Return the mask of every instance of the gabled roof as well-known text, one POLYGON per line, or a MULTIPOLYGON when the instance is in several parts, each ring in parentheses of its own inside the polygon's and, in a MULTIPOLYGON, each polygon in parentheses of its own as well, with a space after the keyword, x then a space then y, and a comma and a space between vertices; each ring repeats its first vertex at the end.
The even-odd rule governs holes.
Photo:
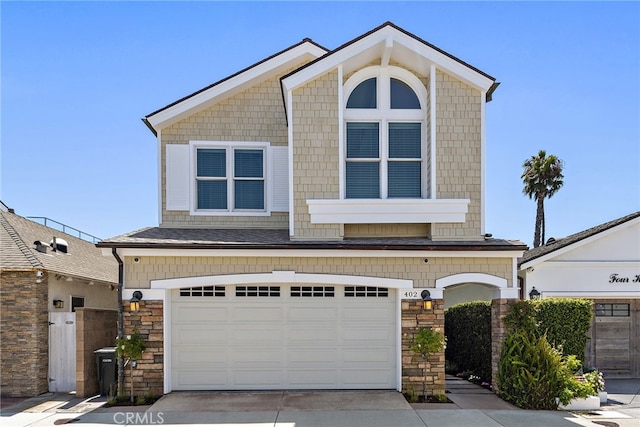
POLYGON ((485 92, 487 101, 491 100, 492 94, 499 84, 495 78, 390 22, 387 22, 331 51, 307 38, 288 48, 149 114, 142 119, 152 132, 157 135, 157 131, 209 106, 229 97, 278 73, 286 70, 305 61, 310 61, 280 79, 285 91, 294 88, 342 64, 346 73, 379 58, 387 62, 391 60, 410 65, 416 71, 428 76, 431 64, 456 76, 468 84, 485 92))
POLYGON ((568 250, 590 238, 596 237, 609 230, 626 225, 630 222, 640 218, 640 211, 619 218, 596 226, 580 232, 571 235, 564 238, 554 240, 542 246, 529 250, 524 253, 523 257, 519 259, 518 264, 520 268, 528 267, 533 263, 541 262, 542 260, 563 249, 568 250))
POLYGON ((279 72, 283 72, 292 67, 298 65, 302 62, 312 60, 326 53, 326 49, 307 37, 300 42, 235 73, 147 115, 142 120, 155 135, 159 130, 195 112, 214 104, 266 79, 279 72))
POLYGON ((439 48, 390 22, 386 22, 378 27, 348 42, 315 60, 282 77, 281 81, 286 91, 304 84, 339 65, 343 65, 343 74, 347 74, 360 68, 373 61, 380 60, 382 65, 386 65, 393 61, 409 65, 416 71, 423 75, 429 75, 431 64, 454 75, 466 83, 486 93, 487 102, 491 100, 491 95, 498 85, 496 79, 439 48))
POLYGON ((102 256, 102 251, 93 244, 84 240, 43 225, 10 212, 0 211, 0 270, 28 270, 41 269, 58 274, 109 283, 118 283, 118 266, 114 258, 102 256), (49 249, 46 254, 36 250, 34 242, 39 241, 48 244, 54 237, 61 238, 68 242, 69 249, 68 253, 56 252, 49 249))

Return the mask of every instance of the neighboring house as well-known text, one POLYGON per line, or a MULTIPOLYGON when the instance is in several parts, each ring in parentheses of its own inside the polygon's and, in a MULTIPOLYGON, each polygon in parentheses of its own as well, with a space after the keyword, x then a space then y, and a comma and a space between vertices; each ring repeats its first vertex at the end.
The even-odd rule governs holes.
POLYGON ((587 348, 585 364, 601 369, 607 376, 640 377, 640 211, 594 227, 561 239, 551 239, 544 245, 526 252, 519 262, 519 275, 523 283, 522 296, 529 295, 534 287, 541 297, 576 297, 592 299, 594 303, 594 316, 587 348))
MULTIPOLYGON (((206 389, 423 389, 423 361, 409 350, 414 331, 424 326, 444 331, 444 290, 471 284, 487 289, 497 308, 518 296, 516 262, 526 248, 523 243, 492 238, 485 230, 485 106, 497 86, 496 79, 389 22, 331 51, 307 39, 144 117, 144 122, 157 137, 159 153, 159 225, 102 241, 97 245, 121 261, 126 300, 139 290, 142 299, 138 313, 125 308, 124 319, 127 334, 135 328, 148 337, 147 350, 138 364, 136 387, 155 392, 206 389), (423 308, 422 291, 429 290, 433 308, 423 308)), ((444 352, 430 358, 429 391, 444 393, 444 352)))
POLYGON ((69 391, 84 390, 85 382, 95 382, 95 361, 91 352, 107 344, 104 340, 109 340, 112 345, 117 332, 116 317, 118 272, 117 264, 114 259, 104 258, 95 244, 18 215, 4 205, 0 212, 0 326, 1 330, 0 391, 3 396, 32 396, 51 391, 69 391), (111 319, 112 326, 103 324, 105 319, 111 319), (77 316, 81 310, 83 317, 77 316))

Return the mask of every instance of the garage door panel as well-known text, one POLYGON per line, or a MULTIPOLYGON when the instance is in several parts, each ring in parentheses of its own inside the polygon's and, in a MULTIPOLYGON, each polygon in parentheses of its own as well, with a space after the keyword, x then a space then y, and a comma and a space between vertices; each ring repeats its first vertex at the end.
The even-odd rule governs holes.
POLYGON ((291 388, 335 388, 337 383, 339 383, 339 379, 334 369, 317 369, 312 371, 307 369, 289 369, 286 379, 287 379, 287 383, 291 385, 291 388))
POLYGON ((177 384, 173 385, 178 389, 189 390, 199 390, 224 387, 229 381, 226 370, 203 370, 201 369, 197 371, 181 371, 177 377, 177 384))
POLYGON ((213 323, 226 321, 228 316, 228 310, 226 307, 206 305, 199 304, 197 305, 192 303, 177 306, 174 312, 173 319, 179 319, 179 322, 185 324, 191 323, 196 324, 204 322, 208 322, 213 323))
POLYGON ((234 286, 226 286, 226 298, 212 298, 207 301, 194 301, 172 293, 172 331, 171 368, 172 388, 176 390, 249 390, 294 388, 353 389, 371 388, 391 389, 396 387, 396 340, 397 328, 395 293, 391 290, 388 297, 362 297, 344 298, 344 288, 335 286, 335 297, 290 297, 290 286, 281 286, 280 297, 237 297, 234 286))
POLYGON ((287 352, 288 366, 313 368, 314 367, 323 368, 335 366, 338 359, 337 349, 318 349, 316 350, 290 350, 287 352))
POLYGON ((310 327, 305 329, 296 327, 287 331, 288 343, 293 346, 298 345, 306 345, 323 346, 333 344, 337 344, 338 340, 338 330, 334 327, 330 328, 324 327, 310 327))
POLYGON ((174 353, 175 362, 183 366, 197 365, 198 366, 209 367, 218 365, 224 367, 226 364, 228 357, 225 351, 220 351, 215 348, 206 349, 198 348, 185 348, 185 349, 174 353))
POLYGON ((200 325, 195 325, 191 326, 187 325, 182 325, 178 326, 174 326, 175 338, 176 339, 175 344, 184 345, 226 345, 228 333, 226 330, 218 329, 208 329, 204 326, 200 325))
POLYGON ((259 370, 246 370, 231 372, 231 378, 232 384, 240 388, 249 389, 269 389, 282 387, 283 381, 283 374, 282 369, 274 369, 270 370, 266 369, 261 369, 259 370))
POLYGON ((264 323, 275 322, 281 322, 284 318, 283 309, 279 307, 267 307, 255 305, 254 306, 238 307, 233 308, 232 315, 232 322, 247 322, 252 324, 256 324, 256 322, 264 323))
POLYGON ((385 384, 388 384, 392 379, 390 373, 386 371, 376 370, 368 370, 364 369, 362 370, 343 370, 341 378, 343 386, 347 388, 386 388, 385 384))
POLYGON ((284 350, 280 348, 269 349, 261 348, 255 348, 248 352, 238 352, 234 354, 232 364, 238 367, 247 367, 251 368, 257 366, 261 366, 280 365, 284 354, 284 350))
POLYGON ((342 352, 342 357, 344 362, 348 363, 387 362, 392 362, 394 355, 388 348, 372 347, 362 347, 354 350, 344 349, 342 352))
POLYGON ((303 322, 307 323, 312 322, 321 322, 334 321, 338 314, 337 309, 333 307, 291 307, 289 310, 289 320, 292 322, 303 322))
POLYGON ((363 306, 361 307, 349 307, 344 309, 342 319, 345 322, 360 322, 364 320, 379 323, 383 323, 387 320, 393 318, 393 307, 387 306, 375 306, 371 307, 363 306))
POLYGON ((375 342, 387 342, 390 340, 392 333, 388 328, 375 328, 362 327, 358 328, 350 328, 343 330, 343 336, 346 341, 347 339, 347 346, 350 342, 356 345, 360 345, 356 343, 360 341, 375 342))
POLYGON ((246 347, 267 346, 271 345, 276 346, 283 341, 283 331, 279 328, 262 326, 254 329, 243 327, 232 327, 232 331, 229 335, 229 345, 232 346, 246 347))

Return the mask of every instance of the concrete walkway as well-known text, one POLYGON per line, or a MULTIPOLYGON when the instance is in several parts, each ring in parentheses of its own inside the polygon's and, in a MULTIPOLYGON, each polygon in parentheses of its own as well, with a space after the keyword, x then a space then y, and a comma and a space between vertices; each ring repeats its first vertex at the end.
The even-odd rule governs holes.
POLYGON ((454 403, 442 404, 409 404, 400 393, 392 391, 288 391, 264 392, 177 392, 166 395, 150 407, 119 407, 103 408, 106 398, 78 399, 69 395, 51 393, 1 408, 0 423, 3 427, 33 427, 69 424, 87 426, 123 425, 132 426, 185 425, 220 427, 451 427, 576 427, 640 427, 640 380, 608 380, 609 403, 598 411, 586 413, 572 413, 561 411, 527 411, 513 407, 486 390, 473 389, 463 382, 449 382, 447 388, 452 390, 448 395, 454 403), (500 408, 493 405, 509 405, 500 408))

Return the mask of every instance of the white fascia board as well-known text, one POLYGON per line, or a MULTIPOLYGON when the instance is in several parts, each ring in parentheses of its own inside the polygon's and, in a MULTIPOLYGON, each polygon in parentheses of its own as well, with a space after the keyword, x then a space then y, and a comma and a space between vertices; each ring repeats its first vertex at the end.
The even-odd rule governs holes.
POLYGON ((438 68, 454 75, 469 84, 484 92, 488 91, 494 83, 494 80, 490 79, 458 61, 430 47, 415 39, 404 35, 396 40, 398 43, 414 51, 421 56, 436 64, 438 68))
POLYGON ((309 42, 306 42, 286 51, 279 55, 255 66, 206 90, 189 97, 181 102, 165 109, 151 116, 147 119, 154 129, 158 130, 170 125, 192 114, 198 110, 210 106, 244 90, 274 75, 300 63, 304 60, 312 60, 326 54, 325 50, 309 42))
POLYGON ((448 72, 482 91, 487 91, 493 85, 494 81, 465 65, 419 41, 391 27, 386 27, 336 52, 330 54, 325 58, 305 68, 283 80, 284 91, 290 91, 323 74, 343 63, 365 50, 382 46, 383 55, 391 55, 396 43, 410 49, 418 55, 436 64, 438 68, 448 72))
POLYGON ((360 52, 380 44, 386 45, 388 39, 387 34, 384 29, 363 39, 357 41, 351 45, 337 52, 332 53, 322 60, 318 61, 291 75, 282 81, 284 87, 286 91, 290 91, 323 74, 345 62, 360 52))
POLYGON ((480 251, 412 250, 382 250, 348 249, 254 249, 168 249, 119 248, 118 252, 121 257, 196 257, 251 257, 304 258, 310 257, 323 258, 437 258, 517 258, 522 256, 523 250, 480 251))
POLYGON ((520 270, 535 266, 567 253, 605 237, 611 234, 618 232, 622 229, 631 226, 640 222, 640 218, 636 218, 632 220, 608 229, 576 242, 532 260, 522 264, 521 263, 520 270))

